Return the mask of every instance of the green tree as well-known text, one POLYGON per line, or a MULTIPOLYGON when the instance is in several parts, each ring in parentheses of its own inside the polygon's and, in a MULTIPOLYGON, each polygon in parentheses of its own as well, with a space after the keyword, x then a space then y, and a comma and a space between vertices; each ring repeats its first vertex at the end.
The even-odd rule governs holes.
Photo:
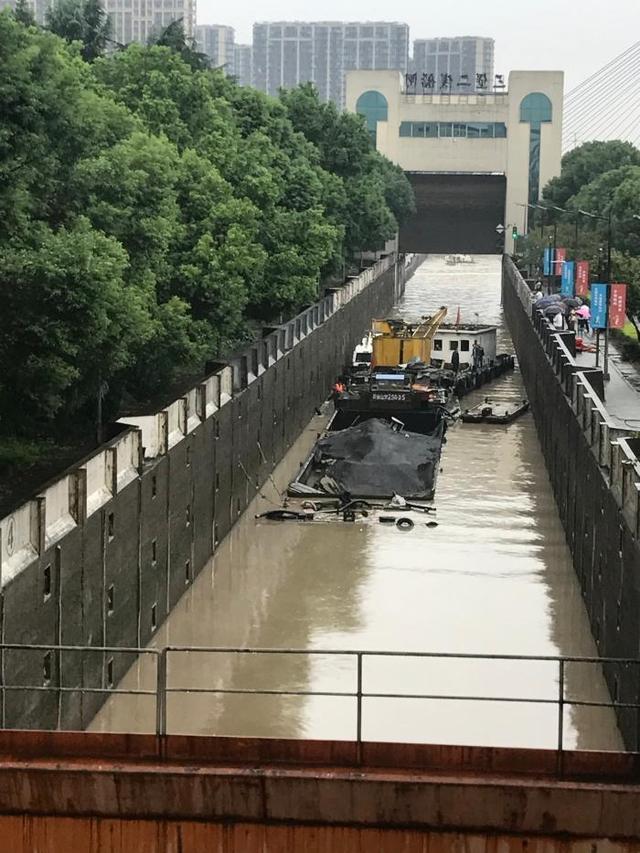
POLYGON ((588 142, 566 153, 562 159, 561 174, 549 181, 543 192, 543 202, 563 207, 586 186, 605 173, 626 166, 640 166, 640 152, 633 144, 617 140, 588 142))
POLYGON ((81 55, 88 62, 92 62, 104 53, 107 44, 110 40, 111 32, 110 20, 104 8, 98 0, 59 0, 48 9, 46 17, 47 27, 54 33, 70 42, 77 41, 82 43, 81 55))
POLYGON ((340 112, 333 103, 322 103, 313 84, 304 84, 295 89, 281 93, 280 98, 295 129, 318 149, 322 168, 342 179, 344 191, 340 198, 334 193, 333 200, 337 202, 337 207, 328 209, 328 214, 343 225, 345 234, 345 255, 350 258, 363 251, 383 248, 385 241, 394 236, 398 227, 415 209, 413 192, 405 175, 371 147, 370 137, 362 117, 348 112, 340 112))
POLYGON ((56 416, 64 415, 64 423, 69 425, 88 400, 93 401, 102 382, 107 382, 130 363, 135 346, 149 337, 152 331, 145 295, 125 285, 125 274, 128 261, 126 253, 116 241, 92 229, 87 219, 79 218, 73 227, 54 231, 45 226, 37 228, 29 245, 4 245, 0 250, 0 285, 3 296, 3 334, 0 341, 0 362, 3 366, 0 382, 0 407, 3 430, 35 431, 55 421, 56 416))
POLYGON ((27 0, 17 0, 14 12, 15 19, 20 23, 26 26, 35 26, 35 18, 31 8, 28 4, 27 0))
POLYGON ((198 51, 195 40, 187 38, 185 32, 182 18, 172 22, 161 32, 150 37, 149 44, 168 48, 175 53, 193 70, 203 70, 211 66, 207 55, 198 51))

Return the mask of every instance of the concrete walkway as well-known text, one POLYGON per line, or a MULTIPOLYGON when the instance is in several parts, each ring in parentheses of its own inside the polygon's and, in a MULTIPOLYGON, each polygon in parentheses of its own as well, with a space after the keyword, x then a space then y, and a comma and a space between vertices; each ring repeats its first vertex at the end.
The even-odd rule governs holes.
MULTIPOLYGON (((622 429, 640 430, 640 374, 634 366, 628 362, 623 361, 619 349, 610 340, 609 345, 609 368, 610 380, 605 382, 605 406, 618 427, 622 429)), ((589 367, 595 366, 596 354, 585 352, 576 355, 576 363, 582 366, 589 367)), ((603 361, 604 342, 601 338, 599 367, 602 367, 603 361)), ((595 334, 592 340, 595 344, 595 334)))

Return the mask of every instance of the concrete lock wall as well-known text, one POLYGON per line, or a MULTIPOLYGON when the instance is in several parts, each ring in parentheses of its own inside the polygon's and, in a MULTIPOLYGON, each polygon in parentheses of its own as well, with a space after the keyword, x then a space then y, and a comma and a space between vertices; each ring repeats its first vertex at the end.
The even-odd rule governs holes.
POLYGON ((558 753, 546 750, 356 742, 133 735, 25 731, 0 733, 0 830, 3 850, 48 853, 93 850, 128 853, 132 850, 194 853, 206 850, 266 853, 377 851, 388 853, 441 853, 515 851, 637 852, 640 833, 640 792, 637 754, 565 751, 560 765, 558 753))
MULTIPOLYGON (((530 291, 509 257, 505 258, 503 270, 503 296, 504 308, 534 416, 555 497, 599 652, 604 657, 640 659, 638 616, 640 608, 640 443, 631 430, 617 429, 601 399, 603 384, 601 370, 580 370, 573 357, 574 333, 557 333, 531 305, 530 291)), ((640 666, 636 663, 606 665, 603 670, 614 702, 640 704, 640 666)), ((640 717, 636 709, 617 708, 618 720, 627 749, 640 750, 640 717)))
POLYGON ((205 377, 163 408, 125 417, 118 435, 0 522, 0 636, 3 644, 39 644, 42 648, 0 650, 2 678, 0 689, 2 727, 85 728, 113 687, 133 662, 135 653, 102 651, 101 647, 144 647, 307 423, 374 316, 384 314, 399 296, 419 259, 397 261, 394 254, 380 260, 311 307, 205 377), (47 645, 96 647, 97 652, 48 650, 47 645), (72 690, 80 686, 98 691, 81 694, 72 690))

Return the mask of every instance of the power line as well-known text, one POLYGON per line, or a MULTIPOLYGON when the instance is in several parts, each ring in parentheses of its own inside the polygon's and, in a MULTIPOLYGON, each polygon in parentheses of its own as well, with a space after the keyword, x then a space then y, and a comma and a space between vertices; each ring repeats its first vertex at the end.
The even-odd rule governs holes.
MULTIPOLYGON (((564 124, 563 135, 581 131, 592 122, 596 122, 598 127, 601 121, 608 121, 613 112, 614 116, 619 113, 620 99, 629 92, 631 91, 631 98, 640 88, 636 80, 632 80, 625 88, 620 90, 615 93, 615 99, 609 99, 604 96, 599 100, 597 109, 591 109, 572 120, 564 124), (603 108, 599 108, 601 103, 607 105, 603 108)), ((589 106, 593 107, 593 103, 589 106)))
POLYGON ((567 94, 564 101, 565 116, 562 137, 562 147, 563 153, 580 143, 599 138, 601 134, 606 139, 632 137, 637 138, 633 132, 638 118, 637 114, 640 103, 640 87, 639 76, 633 73, 640 65, 640 40, 600 68, 567 94))
MULTIPOLYGON (((580 100, 568 107, 565 100, 565 109, 569 114, 571 118, 579 115, 593 107, 593 98, 605 95, 611 90, 611 81, 609 77, 604 76, 587 91, 582 94, 580 100)), ((640 46, 635 53, 627 58, 621 66, 619 70, 619 76, 633 69, 636 61, 640 62, 640 46)))
POLYGON ((607 71, 614 65, 623 59, 627 54, 640 46, 640 40, 632 45, 608 63, 599 69, 567 93, 565 98, 565 102, 570 102, 573 98, 577 96, 581 89, 588 85, 590 81, 607 71))

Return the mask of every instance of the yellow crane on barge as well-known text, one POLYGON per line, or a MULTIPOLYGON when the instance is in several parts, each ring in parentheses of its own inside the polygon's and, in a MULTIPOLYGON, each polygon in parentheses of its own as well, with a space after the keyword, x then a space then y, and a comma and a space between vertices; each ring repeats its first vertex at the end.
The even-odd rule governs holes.
POLYGON ((433 338, 447 314, 447 307, 442 307, 431 316, 422 318, 419 322, 409 322, 399 319, 374 320, 372 326, 372 366, 391 366, 395 367, 416 359, 424 364, 430 364, 433 338))

